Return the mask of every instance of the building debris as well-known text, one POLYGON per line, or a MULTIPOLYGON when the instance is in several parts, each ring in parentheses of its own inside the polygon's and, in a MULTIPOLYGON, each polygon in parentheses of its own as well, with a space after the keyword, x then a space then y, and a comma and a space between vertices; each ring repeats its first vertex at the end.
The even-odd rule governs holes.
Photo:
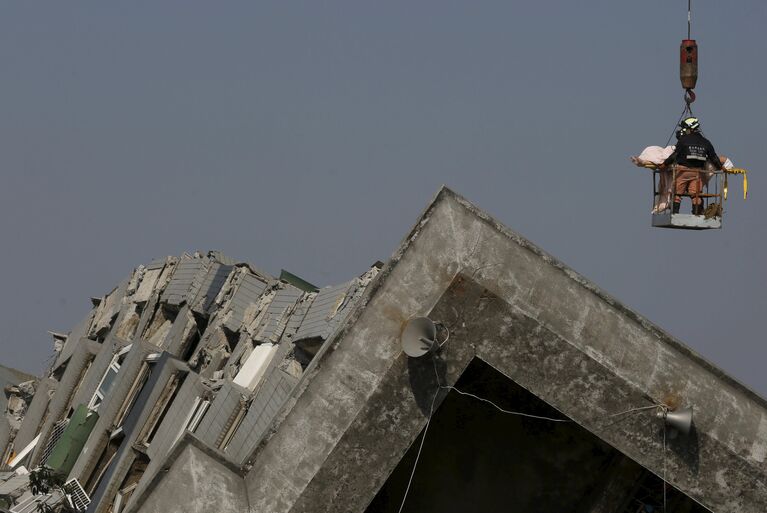
MULTIPOLYGON (((24 445, 14 452, 13 436, 1 441, 14 468, 46 466, 80 486, 82 500, 92 501, 88 511, 117 513, 128 510, 134 497, 141 493, 179 439, 189 432, 225 456, 232 464, 241 465, 258 444, 259 436, 279 410, 277 398, 270 390, 277 386, 284 402, 301 376, 303 367, 295 360, 299 331, 320 344, 329 337, 336 322, 353 308, 356 295, 378 271, 375 267, 356 280, 349 296, 350 285, 320 289, 284 270, 278 280, 247 263, 234 261, 217 251, 165 258, 137 267, 130 276, 105 295, 92 300, 93 309, 70 333, 51 332, 57 357, 45 377, 46 385, 36 396, 37 380, 15 380, 5 387, 6 417, 24 445), (24 416, 32 405, 35 414, 24 416), (313 325, 300 331, 305 321, 313 325)), ((12 508, 33 509, 41 502, 54 503, 61 496, 31 496, 26 479, 15 475, 0 488, 14 488, 7 493, 12 508)))

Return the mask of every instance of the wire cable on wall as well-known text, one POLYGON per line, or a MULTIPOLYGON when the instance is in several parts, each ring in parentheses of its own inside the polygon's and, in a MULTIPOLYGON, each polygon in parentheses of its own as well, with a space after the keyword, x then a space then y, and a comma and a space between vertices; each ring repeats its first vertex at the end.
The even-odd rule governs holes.
POLYGON ((561 423, 569 423, 574 422, 570 419, 564 419, 535 415, 522 412, 507 410, 501 407, 492 401, 461 390, 453 386, 442 384, 436 366, 436 358, 432 356, 432 361, 436 379, 438 384, 433 397, 427 421, 410 475, 405 492, 398 513, 402 512, 410 490, 412 482, 421 454, 433 414, 436 400, 441 390, 452 390, 462 395, 467 396, 491 405, 502 413, 512 415, 535 419, 561 423))
MULTIPOLYGON (((504 409, 494 402, 490 400, 462 390, 450 385, 442 385, 436 365, 436 357, 432 355, 432 362, 437 384, 431 403, 428 417, 416 456, 398 512, 402 513, 411 488, 412 483, 420 458, 434 412, 434 408, 438 396, 441 390, 451 390, 461 395, 470 397, 481 402, 487 403, 502 413, 517 416, 545 421, 560 423, 574 423, 572 419, 548 417, 504 409)), ((662 409, 667 410, 669 406, 662 404, 654 404, 649 406, 631 408, 608 416, 612 418, 651 409, 662 409)), ((664 427, 663 432, 663 512, 666 513, 666 431, 664 427)), ((445 345, 446 339, 440 346, 445 345)))

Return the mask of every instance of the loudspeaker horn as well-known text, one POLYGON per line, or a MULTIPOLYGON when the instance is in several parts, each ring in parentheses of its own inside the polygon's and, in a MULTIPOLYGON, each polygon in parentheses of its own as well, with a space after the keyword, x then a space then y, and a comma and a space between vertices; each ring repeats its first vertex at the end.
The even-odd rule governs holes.
POLYGON ((417 358, 435 350, 439 345, 436 341, 436 326, 434 322, 425 317, 417 317, 409 320, 401 336, 401 342, 403 350, 408 356, 417 358))
POLYGON ((691 428, 693 415, 693 407, 687 407, 685 408, 681 408, 674 411, 668 411, 663 415, 664 421, 667 426, 687 435, 689 434, 691 428))

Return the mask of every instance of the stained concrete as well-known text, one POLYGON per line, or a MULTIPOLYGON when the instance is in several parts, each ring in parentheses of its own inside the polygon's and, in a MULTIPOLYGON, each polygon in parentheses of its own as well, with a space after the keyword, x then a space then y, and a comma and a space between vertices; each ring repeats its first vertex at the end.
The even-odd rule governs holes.
MULTIPOLYGON (((240 475, 230 466, 218 460, 203 444, 193 441, 192 435, 186 435, 186 439, 171 456, 168 467, 162 473, 150 486, 140 501, 141 507, 140 511, 170 513, 241 513, 249 510, 243 481, 240 475)), ((127 513, 136 510, 128 509, 127 513)))
POLYGON ((767 510, 765 447, 767 440, 767 402, 560 263, 447 189, 441 190, 341 331, 309 367, 296 391, 294 407, 274 427, 274 434, 256 451, 246 480, 252 511, 363 511, 426 423, 425 401, 433 384, 424 369, 421 380, 410 377, 414 363, 400 352, 399 335, 408 318, 424 314, 447 323, 453 329, 448 353, 443 356, 444 383, 454 384, 471 359, 479 357, 657 475, 663 474, 662 430, 651 412, 632 414, 617 424, 604 421, 606 415, 663 402, 696 407, 693 436, 672 441, 666 454, 668 482, 713 511, 761 512, 767 510))

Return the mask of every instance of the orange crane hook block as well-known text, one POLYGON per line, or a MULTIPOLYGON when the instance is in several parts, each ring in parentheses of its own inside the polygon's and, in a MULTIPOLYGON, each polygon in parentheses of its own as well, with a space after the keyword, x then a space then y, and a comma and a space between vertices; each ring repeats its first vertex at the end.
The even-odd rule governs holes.
POLYGON ((684 39, 681 44, 680 51, 680 79, 683 87, 689 94, 695 88, 698 76, 698 49, 696 41, 691 39, 684 39))

